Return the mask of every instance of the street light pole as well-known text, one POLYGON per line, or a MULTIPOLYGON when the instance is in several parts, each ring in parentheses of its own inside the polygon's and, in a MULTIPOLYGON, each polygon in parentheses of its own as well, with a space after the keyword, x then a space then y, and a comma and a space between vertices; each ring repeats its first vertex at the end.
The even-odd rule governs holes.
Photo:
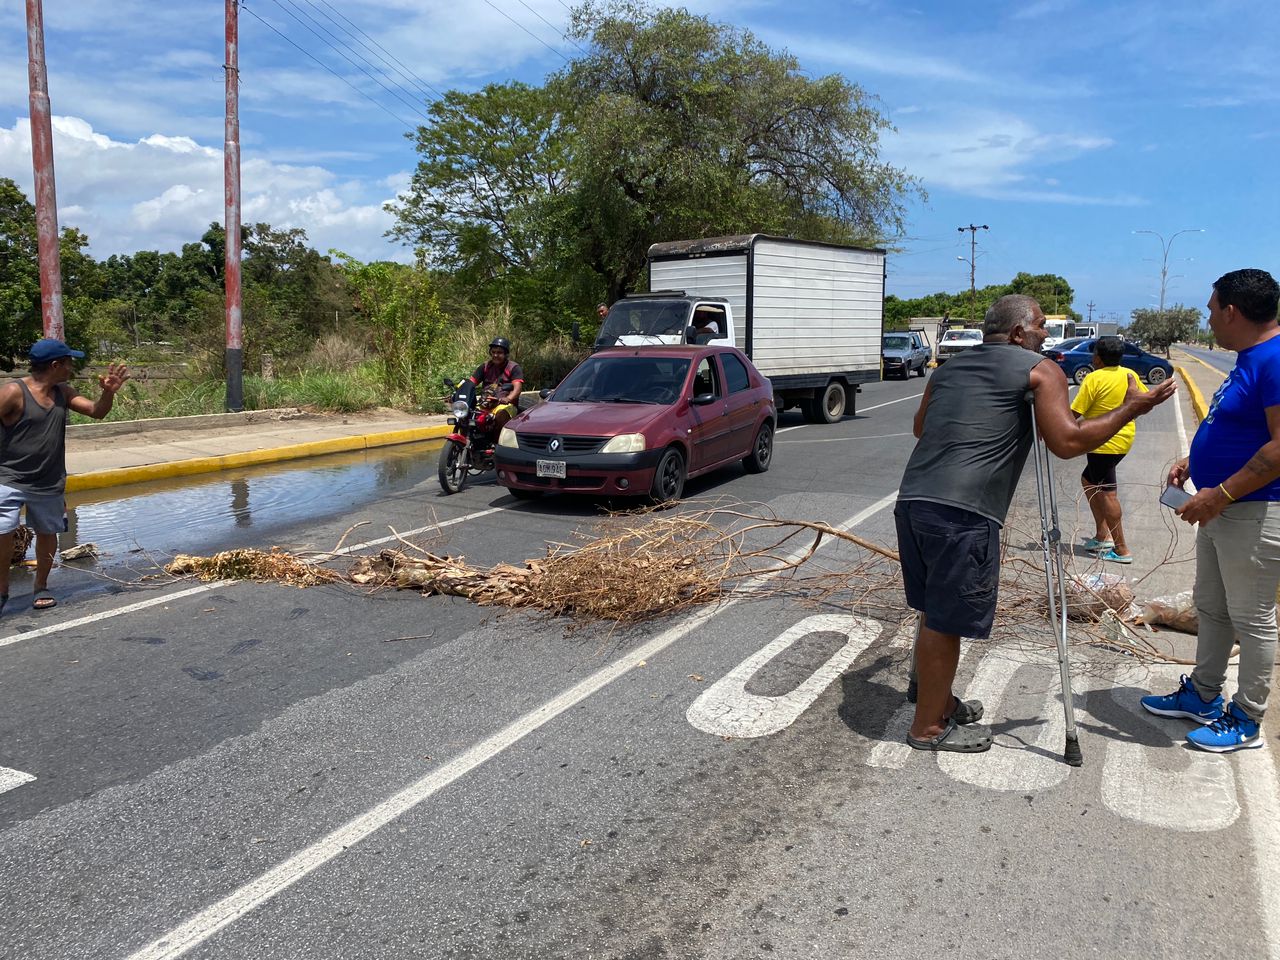
POLYGON ((1203 228, 1186 228, 1176 232, 1169 237, 1168 242, 1164 239, 1163 235, 1155 231, 1147 229, 1135 230, 1134 234, 1147 234, 1155 236, 1162 246, 1161 271, 1161 276, 1158 313, 1162 320, 1164 316, 1165 302, 1168 277, 1168 263, 1169 253, 1173 242, 1176 237, 1185 233, 1198 232, 1204 232, 1203 228))
MULTIPOLYGON (((968 230, 971 234, 971 252, 968 261, 970 268, 970 284, 971 288, 970 307, 970 323, 975 323, 976 303, 976 233, 977 229, 989 230, 988 225, 975 225, 971 223, 968 227, 958 227, 958 232, 962 233, 968 230)), ((956 259, 964 260, 963 256, 956 259)))

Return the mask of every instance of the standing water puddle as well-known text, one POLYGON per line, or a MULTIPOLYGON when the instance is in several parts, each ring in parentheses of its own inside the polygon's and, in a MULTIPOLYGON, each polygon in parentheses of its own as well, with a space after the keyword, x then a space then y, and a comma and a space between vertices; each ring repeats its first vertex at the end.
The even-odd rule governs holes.
POLYGON ((335 515, 367 502, 411 489, 429 479, 434 483, 440 441, 430 441, 160 481, 67 494, 69 528, 59 537, 61 550, 89 541, 97 545, 101 564, 114 565, 148 557, 157 563, 177 552, 200 553, 242 545, 263 543, 265 532, 302 521, 335 515))

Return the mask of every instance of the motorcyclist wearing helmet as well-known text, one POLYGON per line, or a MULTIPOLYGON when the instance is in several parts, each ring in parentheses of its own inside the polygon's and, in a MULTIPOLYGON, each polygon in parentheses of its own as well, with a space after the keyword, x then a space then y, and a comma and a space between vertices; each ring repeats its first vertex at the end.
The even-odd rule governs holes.
POLYGON ((480 395, 492 397, 495 404, 492 408, 493 420, 492 430, 495 437, 501 429, 517 412, 517 402, 522 390, 524 381, 522 369, 519 364, 509 360, 510 341, 503 337, 494 337, 489 346, 489 360, 477 368, 469 379, 475 384, 480 395))

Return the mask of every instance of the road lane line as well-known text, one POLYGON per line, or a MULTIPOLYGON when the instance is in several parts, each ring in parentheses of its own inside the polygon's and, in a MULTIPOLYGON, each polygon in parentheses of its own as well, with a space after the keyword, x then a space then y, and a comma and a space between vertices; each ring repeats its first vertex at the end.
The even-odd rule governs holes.
POLYGON ((913 436, 911 432, 904 432, 887 435, 861 436, 857 436, 834 438, 824 438, 802 439, 779 441, 785 443, 801 443, 803 444, 840 442, 845 443, 862 440, 896 438, 902 437, 913 436))
MULTIPOLYGON (((890 405, 913 399, 917 399, 923 395, 923 391, 919 394, 914 394, 901 398, 868 407, 861 408, 854 416, 890 405)), ((802 424, 776 429, 775 435, 792 430, 801 429, 807 426, 812 426, 815 424, 802 424)))
POLYGON ((1246 820, 1254 848, 1257 895, 1269 960, 1280 960, 1280 798, 1277 794, 1277 771, 1270 744, 1265 742, 1263 748, 1238 751, 1239 779, 1247 812, 1246 820))
MULTIPOLYGON (((364 839, 532 733, 677 642, 747 596, 744 592, 696 613, 499 730, 433 772, 426 775, 240 888, 133 954, 127 960, 171 960, 186 953, 364 839)), ((896 490, 839 524, 838 529, 851 529, 897 501, 896 490)), ((809 548, 797 548, 788 555, 795 559, 805 554, 809 548)))
POLYGON ((0 795, 15 788, 38 779, 33 775, 7 767, 0 767, 0 795))
MULTIPOLYGON (((173 593, 168 593, 145 600, 41 628, 0 638, 0 647, 73 629, 232 585, 244 581, 218 580, 173 593)), ((335 552, 334 556, 341 556, 393 541, 440 529, 498 512, 504 508, 495 507, 400 533, 354 545, 335 552)))

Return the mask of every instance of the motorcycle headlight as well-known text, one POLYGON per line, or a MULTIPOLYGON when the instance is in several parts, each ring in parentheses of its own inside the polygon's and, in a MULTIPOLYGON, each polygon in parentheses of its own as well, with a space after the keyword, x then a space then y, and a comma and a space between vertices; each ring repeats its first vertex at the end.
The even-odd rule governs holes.
POLYGON ((466 400, 462 399, 456 399, 451 406, 453 416, 459 419, 465 418, 470 413, 470 408, 466 400))
POLYGON ((497 445, 503 447, 515 448, 519 446, 515 431, 508 427, 503 427, 500 433, 498 440, 497 445))
POLYGON ((645 438, 643 434, 636 433, 615 436, 605 443, 600 452, 605 453, 633 453, 645 450, 645 438))

